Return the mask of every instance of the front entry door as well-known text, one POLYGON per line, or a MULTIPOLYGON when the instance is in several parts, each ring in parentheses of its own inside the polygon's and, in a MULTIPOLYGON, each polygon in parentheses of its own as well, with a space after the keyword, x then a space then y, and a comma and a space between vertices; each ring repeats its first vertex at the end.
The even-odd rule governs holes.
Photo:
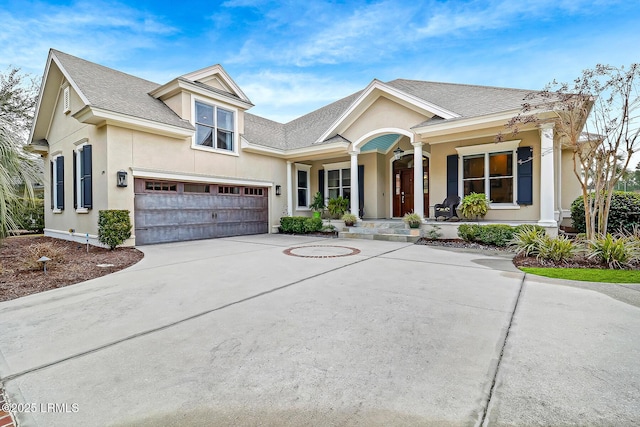
MULTIPOLYGON (((393 217, 401 217, 408 213, 414 212, 414 170, 412 166, 412 157, 407 156, 404 158, 394 162, 394 180, 393 203, 393 217)), ((425 215, 429 212, 428 180, 429 172, 429 167, 428 158, 423 158, 424 184, 424 203, 425 215)))
POLYGON ((394 210, 393 217, 400 217, 413 211, 414 203, 414 184, 413 186, 414 173, 412 167, 411 169, 397 169, 395 172, 394 210))

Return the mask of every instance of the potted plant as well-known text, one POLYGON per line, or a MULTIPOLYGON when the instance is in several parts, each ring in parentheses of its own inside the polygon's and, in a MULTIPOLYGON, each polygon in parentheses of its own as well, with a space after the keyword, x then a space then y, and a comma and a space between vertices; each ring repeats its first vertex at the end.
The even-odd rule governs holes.
POLYGON ((349 204, 349 200, 342 197, 343 196, 337 196, 339 197, 329 199, 328 203, 327 208, 329 212, 333 218, 339 218, 347 211, 349 204))
POLYGON ((345 225, 351 227, 349 226, 353 226, 356 223, 357 219, 358 218, 354 215, 349 213, 345 214, 341 218, 343 222, 344 220, 345 225))
POLYGON ((421 217, 418 214, 414 213, 408 213, 404 215, 403 220, 405 223, 409 225, 409 227, 414 229, 419 228, 422 221, 421 217))
POLYGON ((468 195, 464 197, 460 205, 460 210, 463 215, 467 218, 472 218, 477 219, 480 217, 484 217, 488 211, 490 201, 489 201, 484 193, 475 193, 473 192, 468 195))
POLYGON ((314 211, 313 216, 316 218, 321 218, 321 213, 324 209, 325 208, 323 195, 319 192, 317 192, 314 196, 312 201, 309 207, 314 211))

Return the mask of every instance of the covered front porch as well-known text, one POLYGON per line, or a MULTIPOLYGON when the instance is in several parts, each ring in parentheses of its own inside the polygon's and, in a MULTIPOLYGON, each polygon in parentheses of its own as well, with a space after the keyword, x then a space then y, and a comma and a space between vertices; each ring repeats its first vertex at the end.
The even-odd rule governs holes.
POLYGON ((316 192, 321 192, 326 206, 331 198, 342 197, 349 200, 348 210, 359 218, 369 220, 399 218, 412 211, 423 217, 429 217, 431 201, 429 197, 430 182, 429 175, 430 152, 423 149, 424 143, 416 142, 413 133, 400 129, 384 129, 366 136, 360 141, 350 144, 342 156, 336 155, 319 159, 308 159, 292 160, 287 163, 287 215, 305 215, 310 212, 309 204, 316 192))

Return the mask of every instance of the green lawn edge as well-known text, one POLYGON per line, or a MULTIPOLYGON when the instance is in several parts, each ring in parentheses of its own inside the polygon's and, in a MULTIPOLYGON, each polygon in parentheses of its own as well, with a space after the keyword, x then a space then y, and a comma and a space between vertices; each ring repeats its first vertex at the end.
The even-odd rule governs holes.
POLYGON ((527 273, 546 277, 570 280, 595 282, 614 283, 629 283, 640 284, 640 270, 624 270, 602 269, 580 268, 551 268, 529 267, 521 267, 520 269, 527 273))

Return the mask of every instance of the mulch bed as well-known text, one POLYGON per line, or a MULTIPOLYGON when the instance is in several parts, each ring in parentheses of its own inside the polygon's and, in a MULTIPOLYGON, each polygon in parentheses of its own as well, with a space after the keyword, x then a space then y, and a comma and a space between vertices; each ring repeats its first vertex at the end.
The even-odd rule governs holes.
POLYGON ((89 245, 88 253, 86 245, 68 241, 41 236, 21 236, 8 238, 0 241, 0 301, 10 300, 27 295, 65 286, 88 280, 121 270, 138 262, 143 258, 143 253, 133 248, 118 248, 113 251, 89 245), (44 254, 34 248, 51 245, 62 258, 59 262, 51 261, 47 262, 47 275, 36 263, 34 268, 34 261, 44 254), (98 267, 99 264, 112 264, 107 267, 98 267))
MULTIPOLYGON (((519 255, 513 258, 513 262, 516 267, 540 267, 551 268, 555 267, 560 268, 608 268, 606 264, 603 264, 585 257, 576 257, 570 261, 555 263, 557 262, 540 260, 535 257, 527 257, 519 255)), ((440 247, 458 249, 471 250, 485 253, 513 253, 507 248, 484 244, 476 242, 468 242, 461 239, 446 239, 432 240, 422 238, 416 244, 440 247)), ((635 265, 633 269, 640 269, 640 265, 635 265)))

